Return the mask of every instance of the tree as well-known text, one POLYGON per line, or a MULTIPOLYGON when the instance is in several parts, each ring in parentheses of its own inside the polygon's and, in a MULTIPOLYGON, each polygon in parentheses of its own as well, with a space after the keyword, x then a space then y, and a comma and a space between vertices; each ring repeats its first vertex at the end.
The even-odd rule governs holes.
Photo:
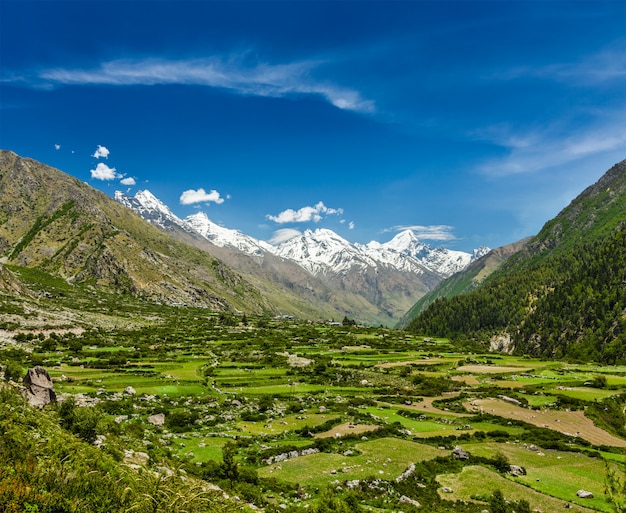
POLYGON ((506 501, 502 492, 499 489, 494 491, 489 499, 490 513, 507 513, 508 509, 506 501))
POLYGON ((623 475, 616 467, 611 465, 607 461, 606 466, 605 491, 606 498, 615 513, 626 513, 626 482, 623 475))
POLYGON ((237 462, 235 460, 236 446, 233 442, 229 441, 224 446, 222 450, 222 457, 221 472, 223 476, 231 481, 231 484, 237 480, 239 475, 237 462))

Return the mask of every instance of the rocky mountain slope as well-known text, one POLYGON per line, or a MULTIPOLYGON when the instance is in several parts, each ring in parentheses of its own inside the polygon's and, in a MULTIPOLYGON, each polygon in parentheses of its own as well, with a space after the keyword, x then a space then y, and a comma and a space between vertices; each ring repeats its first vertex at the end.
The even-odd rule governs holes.
POLYGON ((243 277, 206 252, 176 242, 105 195, 73 177, 30 159, 22 158, 9 151, 0 151, 0 257, 4 264, 38 269, 62 278, 69 283, 82 283, 155 301, 208 307, 216 310, 239 309, 257 312, 274 311, 274 307, 243 277))
POLYGON ((626 179, 626 160, 613 167, 596 183, 585 190, 552 220, 545 224, 542 230, 472 292, 450 298, 439 298, 409 323, 409 330, 432 335, 473 338, 478 341, 498 340, 505 346, 518 352, 560 358, 566 356, 583 360, 600 360, 612 363, 626 361, 626 179))

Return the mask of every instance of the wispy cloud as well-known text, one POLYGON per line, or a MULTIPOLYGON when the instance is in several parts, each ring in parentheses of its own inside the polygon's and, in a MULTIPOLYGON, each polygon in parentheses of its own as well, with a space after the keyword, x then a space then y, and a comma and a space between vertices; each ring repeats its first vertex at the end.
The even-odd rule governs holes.
POLYGON ((287 209, 281 212, 276 216, 268 214, 266 218, 279 224, 289 223, 310 222, 318 222, 322 219, 324 215, 340 215, 344 213, 342 208, 337 209, 326 207, 322 201, 313 206, 306 206, 297 210, 287 209))
POLYGON ((202 187, 197 190, 187 190, 182 193, 180 199, 180 203, 183 205, 189 205, 197 203, 211 203, 222 204, 224 201, 224 199, 217 190, 211 190, 208 194, 202 187))
POLYGON ((538 129, 522 129, 517 131, 510 126, 498 125, 473 134, 476 138, 488 141, 506 150, 506 155, 487 160, 477 168, 480 173, 492 176, 504 176, 525 173, 534 173, 564 165, 586 157, 612 152, 620 153, 626 157, 626 125, 623 121, 626 117, 626 107, 605 113, 597 112, 593 114, 594 119, 581 123, 563 120, 558 123, 538 129))
POLYGON ((553 63, 541 66, 519 66, 496 73, 495 78, 506 80, 514 80, 527 77, 550 80, 583 86, 594 86, 604 83, 626 79, 626 40, 620 40, 614 44, 596 53, 588 55, 576 62, 553 63))
POLYGON ((454 227, 447 225, 432 225, 428 226, 420 225, 398 225, 384 230, 384 232, 399 232, 407 230, 411 230, 419 239, 426 240, 449 241, 454 241, 459 239, 452 233, 454 227))
POLYGON ((280 229, 275 231, 272 236, 268 242, 273 245, 277 245, 281 243, 296 237, 300 236, 302 234, 299 230, 288 228, 280 229))
POLYGON ((210 57, 202 59, 172 60, 160 59, 112 60, 90 69, 55 68, 41 71, 30 77, 12 75, 4 80, 16 84, 26 84, 34 87, 51 88, 66 85, 150 86, 171 84, 204 86, 223 89, 242 95, 272 97, 286 97, 304 95, 318 96, 340 109, 361 112, 374 112, 374 101, 363 98, 357 90, 314 78, 313 73, 321 63, 317 61, 303 61, 284 64, 274 64, 246 61, 240 57, 210 57))

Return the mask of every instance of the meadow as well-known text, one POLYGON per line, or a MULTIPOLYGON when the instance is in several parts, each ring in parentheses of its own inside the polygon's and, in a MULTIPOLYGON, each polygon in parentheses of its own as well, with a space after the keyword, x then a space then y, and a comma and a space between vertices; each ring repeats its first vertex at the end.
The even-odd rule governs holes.
POLYGON ((110 450, 146 452, 150 466, 166 465, 180 468, 268 511, 302 512, 318 504, 320 494, 331 492, 340 501, 358 505, 364 511, 416 511, 418 501, 428 511, 481 511, 489 508, 492 494, 499 489, 512 505, 523 499, 536 511, 613 511, 605 495, 607 461, 621 472, 626 444, 624 412, 626 368, 470 351, 449 341, 415 336, 381 327, 337 326, 295 320, 212 315, 205 311, 163 308, 150 323, 135 322, 125 329, 117 325, 77 332, 47 330, 43 336, 34 331, 0 350, 0 359, 22 369, 40 363, 50 372, 61 403, 74 398, 78 411, 90 409, 98 413, 92 433, 106 438, 110 450), (148 420, 156 414, 164 414, 162 425, 148 420), (577 496, 579 490, 589 491, 593 497, 583 499, 577 496), (523 475, 512 475, 511 465, 524 469, 523 475))

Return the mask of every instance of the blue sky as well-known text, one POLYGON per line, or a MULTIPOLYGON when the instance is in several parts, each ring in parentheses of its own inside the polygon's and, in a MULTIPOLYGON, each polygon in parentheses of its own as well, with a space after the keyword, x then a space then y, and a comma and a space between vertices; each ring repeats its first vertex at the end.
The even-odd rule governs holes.
POLYGON ((496 247, 533 234, 611 166, 626 157, 626 1, 497 0, 377 1, 338 0, 266 1, 52 1, 2 0, 0 7, 0 146, 58 168, 111 195, 118 189, 130 193, 147 188, 182 217, 203 209, 213 221, 266 241, 309 228, 330 228, 352 242, 387 241, 399 230, 412 226, 425 242, 468 251, 481 245, 496 247))

